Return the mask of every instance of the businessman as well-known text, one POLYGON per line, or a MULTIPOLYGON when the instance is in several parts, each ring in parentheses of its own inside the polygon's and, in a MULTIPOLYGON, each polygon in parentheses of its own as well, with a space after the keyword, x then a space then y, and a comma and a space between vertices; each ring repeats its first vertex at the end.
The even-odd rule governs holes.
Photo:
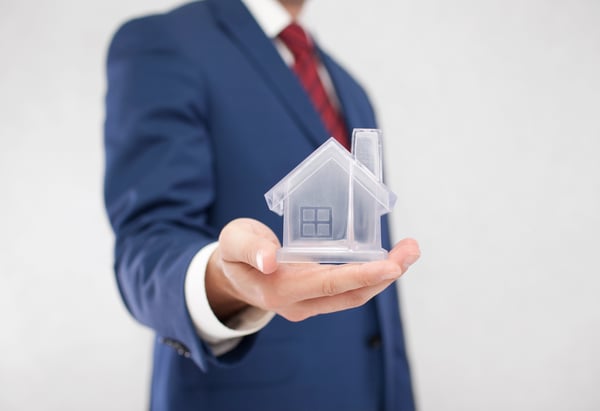
MULTIPOLYGON (((108 53, 105 139, 106 151, 105 200, 115 237, 115 270, 122 298, 133 316, 156 332, 151 402, 153 410, 413 410, 414 404, 396 292, 392 285, 420 255, 416 241, 407 238, 394 246, 386 261, 349 265, 278 265, 274 256, 280 244, 281 220, 266 208, 262 194, 331 135, 349 148, 348 129, 376 127, 374 114, 365 92, 297 23, 303 0, 206 0, 186 5, 167 13, 133 20, 118 29, 108 53)), ((389 248, 387 222, 383 221, 384 245, 389 248)))

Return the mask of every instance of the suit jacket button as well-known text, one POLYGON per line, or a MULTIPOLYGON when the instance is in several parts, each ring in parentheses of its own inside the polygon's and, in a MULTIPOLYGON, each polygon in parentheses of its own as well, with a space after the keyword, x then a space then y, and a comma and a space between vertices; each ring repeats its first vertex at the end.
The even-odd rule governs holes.
POLYGON ((178 341, 168 338, 161 338, 159 341, 172 348, 180 355, 188 358, 192 355, 191 354, 189 350, 185 345, 178 341))
POLYGON ((379 334, 375 334, 369 338, 367 343, 370 349, 378 349, 382 346, 382 342, 381 335, 379 334))

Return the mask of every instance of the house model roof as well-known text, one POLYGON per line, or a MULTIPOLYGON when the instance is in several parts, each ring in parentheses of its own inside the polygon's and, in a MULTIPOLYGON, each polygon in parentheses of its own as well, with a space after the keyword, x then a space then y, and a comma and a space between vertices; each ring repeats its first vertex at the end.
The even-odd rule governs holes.
MULTIPOLYGON (((349 183, 353 181, 361 185, 376 201, 381 207, 381 215, 390 212, 396 202, 396 196, 380 180, 381 173, 376 170, 377 176, 363 163, 358 159, 368 159, 373 153, 348 152, 335 138, 330 138, 290 172, 265 194, 266 201, 270 210, 280 215, 284 213, 284 202, 293 192, 322 168, 326 164, 332 161, 338 164, 349 176, 349 183)), ((357 148, 353 147, 353 152, 357 148)))

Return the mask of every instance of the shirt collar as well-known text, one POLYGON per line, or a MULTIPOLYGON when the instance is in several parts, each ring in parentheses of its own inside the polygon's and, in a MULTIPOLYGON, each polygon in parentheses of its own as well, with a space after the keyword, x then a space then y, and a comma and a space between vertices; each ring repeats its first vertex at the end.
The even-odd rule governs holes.
POLYGON ((252 15, 265 34, 270 38, 276 38, 282 30, 292 23, 292 18, 282 5, 276 0, 241 0, 252 15))

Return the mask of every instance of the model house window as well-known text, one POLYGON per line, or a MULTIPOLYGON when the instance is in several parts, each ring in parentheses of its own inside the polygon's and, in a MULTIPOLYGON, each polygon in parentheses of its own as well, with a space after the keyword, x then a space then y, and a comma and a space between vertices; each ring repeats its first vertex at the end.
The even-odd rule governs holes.
POLYGON ((332 238, 332 207, 300 207, 301 219, 301 237, 306 238, 332 238))

